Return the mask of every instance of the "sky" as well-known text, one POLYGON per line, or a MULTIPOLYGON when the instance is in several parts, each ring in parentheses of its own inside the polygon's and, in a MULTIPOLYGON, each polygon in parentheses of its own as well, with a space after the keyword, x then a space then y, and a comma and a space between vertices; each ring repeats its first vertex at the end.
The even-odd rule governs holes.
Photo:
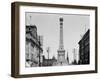
POLYGON ((51 48, 49 53, 51 59, 54 55, 57 59, 57 53, 58 55, 57 51, 59 48, 59 44, 60 32, 59 34, 60 30, 60 25, 59 18, 62 17, 63 19, 63 40, 65 52, 65 56, 66 58, 68 52, 69 60, 71 63, 73 60, 74 55, 73 52, 74 47, 76 50, 76 59, 78 60, 79 51, 79 47, 78 43, 87 30, 90 28, 90 16, 88 15, 66 14, 58 14, 60 13, 56 14, 42 13, 34 13, 26 12, 25 15, 25 21, 26 25, 36 25, 37 29, 37 33, 38 35, 42 35, 43 37, 43 53, 47 59, 48 54, 47 51, 47 47, 51 48), (31 19, 30 17, 31 15, 31 19))

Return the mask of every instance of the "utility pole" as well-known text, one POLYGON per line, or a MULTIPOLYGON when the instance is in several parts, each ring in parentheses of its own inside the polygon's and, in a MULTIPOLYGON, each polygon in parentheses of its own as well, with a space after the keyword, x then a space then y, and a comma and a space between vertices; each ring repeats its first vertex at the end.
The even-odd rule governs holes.
POLYGON ((86 30, 86 24, 85 27, 85 34, 86 32, 87 28, 86 30))

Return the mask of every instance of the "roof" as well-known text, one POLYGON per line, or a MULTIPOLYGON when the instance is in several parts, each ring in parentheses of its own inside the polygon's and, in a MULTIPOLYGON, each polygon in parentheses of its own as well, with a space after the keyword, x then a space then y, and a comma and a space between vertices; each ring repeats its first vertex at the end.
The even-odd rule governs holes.
POLYGON ((78 43, 79 45, 81 41, 84 40, 87 35, 89 35, 90 30, 88 28, 88 31, 84 34, 82 38, 78 43))
POLYGON ((36 25, 26 25, 26 27, 36 28, 37 29, 36 25))

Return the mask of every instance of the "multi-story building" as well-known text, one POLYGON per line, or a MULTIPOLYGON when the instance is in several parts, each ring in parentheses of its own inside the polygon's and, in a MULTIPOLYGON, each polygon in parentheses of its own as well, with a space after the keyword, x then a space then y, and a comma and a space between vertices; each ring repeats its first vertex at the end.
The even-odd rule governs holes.
POLYGON ((46 59, 44 55, 43 57, 43 61, 42 66, 56 66, 57 61, 55 57, 54 56, 50 59, 46 59))
POLYGON ((79 43, 79 64, 89 64, 90 62, 90 30, 88 28, 88 31, 84 34, 82 38, 79 42, 78 45, 79 43))
POLYGON ((26 59, 25 57, 26 61, 26 65, 24 66, 28 67, 32 67, 39 66, 41 65, 41 55, 43 52, 42 46, 43 42, 43 37, 39 36, 37 33, 37 27, 34 25, 27 25, 26 28, 26 35, 25 33, 26 37, 25 47, 25 51, 26 59))

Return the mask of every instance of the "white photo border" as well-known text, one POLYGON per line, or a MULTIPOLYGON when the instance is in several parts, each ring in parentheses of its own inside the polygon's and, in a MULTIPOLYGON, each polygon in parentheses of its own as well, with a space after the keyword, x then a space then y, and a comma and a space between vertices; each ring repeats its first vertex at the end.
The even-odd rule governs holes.
POLYGON ((95 64, 96 66, 95 61, 95 10, 83 9, 79 9, 75 8, 77 9, 69 8, 62 8, 50 7, 46 7, 30 6, 20 6, 19 9, 20 14, 19 19, 20 22, 19 27, 20 32, 19 39, 20 39, 19 48, 20 49, 19 52, 19 66, 20 64, 19 69, 20 69, 19 72, 20 75, 27 74, 37 74, 48 73, 52 73, 65 72, 69 72, 84 71, 88 71, 93 70, 94 72, 95 68, 95 64), (90 15, 90 54, 91 52, 90 57, 90 64, 88 65, 81 65, 65 66, 61 66, 57 67, 59 66, 55 67, 57 66, 51 67, 39 67, 25 68, 25 57, 22 56, 25 56, 25 12, 38 12, 53 13, 59 13, 59 12, 63 14, 63 13, 66 14, 83 14, 90 15))

